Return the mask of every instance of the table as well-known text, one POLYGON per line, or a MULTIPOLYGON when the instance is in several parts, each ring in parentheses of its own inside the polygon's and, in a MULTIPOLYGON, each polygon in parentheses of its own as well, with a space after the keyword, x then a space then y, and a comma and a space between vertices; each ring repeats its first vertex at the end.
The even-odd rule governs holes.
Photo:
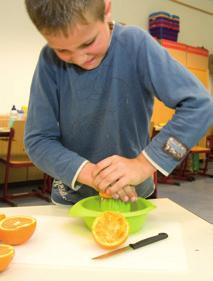
POLYGON ((9 137, 10 129, 7 127, 0 127, 0 138, 2 138, 9 137))
POLYGON ((20 214, 27 215, 31 215, 37 218, 38 222, 36 231, 29 241, 22 245, 15 247, 16 254, 12 262, 6 271, 1 274, 1 281, 17 281, 28 280, 33 281, 41 280, 50 281, 63 280, 94 281, 98 280, 105 281, 113 280, 132 281, 172 281, 187 281, 191 280, 196 281, 200 280, 213 281, 213 269, 212 265, 213 257, 213 226, 175 203, 168 199, 155 199, 151 201, 158 207, 150 213, 141 232, 130 236, 127 244, 143 238, 143 237, 155 235, 159 232, 167 232, 170 236, 164 240, 134 251, 115 256, 112 258, 99 261, 92 261, 91 258, 106 251, 98 247, 92 239, 91 233, 85 227, 80 218, 68 218, 68 208, 50 205, 30 207, 0 208, 0 212, 9 215, 20 214))

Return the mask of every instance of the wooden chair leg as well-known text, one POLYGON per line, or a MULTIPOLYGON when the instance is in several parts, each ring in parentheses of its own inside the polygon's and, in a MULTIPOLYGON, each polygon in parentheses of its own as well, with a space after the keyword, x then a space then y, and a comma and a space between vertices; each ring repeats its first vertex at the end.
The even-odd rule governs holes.
POLYGON ((48 195, 49 194, 45 193, 41 190, 39 190, 35 189, 30 192, 25 192, 13 194, 10 194, 8 191, 9 183, 9 179, 10 169, 9 165, 5 165, 5 172, 3 190, 3 195, 0 199, 5 203, 13 207, 17 207, 19 205, 10 199, 25 197, 35 196, 40 198, 48 202, 51 202, 51 200, 48 195))
POLYGON ((203 169, 203 175, 210 176, 208 177, 213 177, 213 175, 211 175, 207 174, 209 161, 210 159, 211 152, 207 152, 209 153, 206 153, 205 163, 203 169))
POLYGON ((5 167, 4 185, 3 188, 3 197, 6 197, 8 194, 8 187, 9 173, 9 167, 7 164, 5 167))
POLYGON ((44 173, 44 178, 43 176, 44 181, 43 185, 42 192, 50 194, 51 193, 52 185, 52 177, 44 173))
POLYGON ((203 171, 198 174, 205 176, 212 178, 213 178, 213 174, 207 174, 209 161, 210 157, 210 153, 206 153, 206 156, 204 166, 202 169, 199 170, 203 171))
POLYGON ((3 194, 2 201, 8 204, 13 207, 16 207, 17 205, 16 203, 10 200, 10 196, 8 192, 8 188, 9 176, 9 172, 10 168, 8 164, 6 165, 5 166, 5 174, 4 181, 3 190, 3 194))

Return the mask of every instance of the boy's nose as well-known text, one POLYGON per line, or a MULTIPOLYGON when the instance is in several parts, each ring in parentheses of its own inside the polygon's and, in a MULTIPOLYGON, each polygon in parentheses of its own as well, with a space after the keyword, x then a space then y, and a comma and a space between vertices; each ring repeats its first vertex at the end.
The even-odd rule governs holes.
POLYGON ((73 61, 74 57, 77 57, 70 53, 67 54, 60 54, 60 58, 63 60, 68 62, 73 61))
POLYGON ((71 63, 78 65, 81 65, 82 63, 86 63, 85 62, 90 60, 90 58, 91 60, 93 56, 90 55, 85 53, 80 53, 82 54, 73 54, 68 56, 68 55, 62 57, 60 58, 66 62, 71 63))

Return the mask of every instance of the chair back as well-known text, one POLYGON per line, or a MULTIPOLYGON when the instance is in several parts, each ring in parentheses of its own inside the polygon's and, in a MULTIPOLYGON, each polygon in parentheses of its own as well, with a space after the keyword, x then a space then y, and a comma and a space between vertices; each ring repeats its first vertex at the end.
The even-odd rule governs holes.
POLYGON ((25 158, 27 159, 28 158, 26 154, 24 143, 24 132, 25 122, 22 121, 22 120, 18 120, 14 122, 14 124, 13 128, 10 129, 9 136, 4 138, 0 139, 0 157, 2 157, 8 160, 9 160, 11 156, 14 158, 19 158, 21 159, 25 158))
POLYGON ((13 127, 14 131, 14 135, 12 147, 12 155, 19 156, 26 156, 26 152, 24 144, 24 138, 25 122, 21 120, 16 120, 14 123, 13 127))
POLYGON ((11 128, 9 134, 9 136, 3 140, 6 141, 7 150, 6 155, 6 161, 9 162, 11 157, 12 142, 13 140, 14 134, 14 130, 15 129, 11 128))
MULTIPOLYGON (((29 196, 37 196, 50 202, 49 197, 45 195, 46 191, 46 187, 44 184, 40 191, 40 189, 17 193, 13 193, 9 192, 9 183, 14 182, 20 181, 19 178, 23 181, 29 181, 29 168, 36 168, 32 162, 28 157, 25 151, 24 142, 24 132, 25 122, 21 120, 18 120, 13 123, 13 128, 6 128, 6 130, 2 130, 0 136, 0 172, 4 171, 4 175, 0 173, 0 180, 3 184, 3 188, 1 200, 12 206, 17 206, 17 203, 12 201, 12 199, 17 198, 29 196), (14 168, 14 172, 12 173, 9 172, 14 168), (25 170, 19 170, 23 168, 25 170), (1 168, 3 164, 3 169, 1 168), (16 171, 18 173, 13 173, 16 171)), ((30 178, 32 180, 32 174, 30 178)))

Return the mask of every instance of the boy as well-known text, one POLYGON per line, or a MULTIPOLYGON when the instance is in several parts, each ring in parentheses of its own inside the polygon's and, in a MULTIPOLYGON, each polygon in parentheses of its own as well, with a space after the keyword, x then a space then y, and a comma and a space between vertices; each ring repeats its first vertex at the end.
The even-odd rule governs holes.
POLYGON ((213 101, 199 81, 178 63, 169 56, 166 50, 162 47, 144 31, 135 27, 127 27, 111 23, 111 4, 109 0, 25 0, 26 5, 29 16, 39 31, 48 42, 41 52, 32 82, 28 116, 26 125, 25 144, 31 159, 37 166, 48 174, 55 178, 52 191, 52 199, 55 203, 65 205, 72 205, 82 198, 96 194, 100 191, 105 192, 124 201, 136 200, 138 196, 148 197, 154 190, 152 175, 157 170, 168 176, 186 155, 189 150, 202 136, 213 122, 213 101), (177 110, 172 119, 150 143, 148 133, 153 104, 154 95, 168 106, 177 110))

